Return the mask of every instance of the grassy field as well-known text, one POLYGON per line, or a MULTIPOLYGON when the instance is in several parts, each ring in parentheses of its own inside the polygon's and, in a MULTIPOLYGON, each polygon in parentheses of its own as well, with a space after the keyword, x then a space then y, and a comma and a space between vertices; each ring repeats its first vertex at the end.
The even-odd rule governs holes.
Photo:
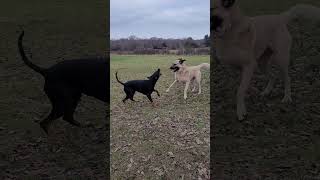
MULTIPOLYGON (((167 94, 165 91, 174 80, 173 74, 169 69, 173 61, 179 57, 169 56, 153 55, 147 56, 111 55, 111 93, 112 97, 111 102, 111 174, 114 179, 134 178, 141 179, 145 178, 150 179, 161 179, 165 178, 174 179, 184 178, 187 179, 208 178, 209 168, 209 119, 210 107, 209 71, 203 71, 202 88, 202 95, 193 94, 189 89, 187 101, 183 99, 183 92, 184 86, 179 83, 172 87, 171 91, 167 94), (156 89, 160 92, 161 97, 157 97, 156 93, 152 96, 159 107, 152 107, 147 97, 136 92, 135 99, 140 102, 131 102, 129 99, 125 105, 121 101, 124 97, 123 86, 116 81, 114 73, 118 70, 119 79, 124 82, 128 80, 139 79, 145 79, 158 68, 160 68, 162 75, 156 85, 156 89)), ((192 56, 186 57, 188 65, 197 65, 204 62, 209 62, 209 56, 192 56)))
POLYGON ((45 1, 33 0, 27 1, 17 0, 3 2, 0 8, 0 115, 0 170, 0 179, 22 179, 39 177, 43 178, 62 179, 69 177, 89 177, 94 175, 98 178, 105 178, 107 170, 105 164, 108 151, 106 143, 107 132, 105 127, 106 121, 106 106, 94 99, 84 96, 77 110, 76 117, 81 123, 91 125, 91 127, 81 129, 72 127, 60 119, 55 122, 50 130, 48 139, 36 122, 46 117, 50 110, 49 101, 43 91, 43 78, 29 68, 22 62, 17 49, 17 39, 22 27, 25 31, 25 39, 24 43, 29 57, 32 52, 32 60, 35 64, 45 67, 66 59, 99 56, 105 56, 107 47, 107 29, 108 1, 93 1, 77 0, 63 1, 59 0, 45 1))
MULTIPOLYGON (((251 84, 246 100, 248 111, 248 118, 240 123, 236 118, 235 103, 236 91, 239 85, 240 79, 239 71, 228 66, 211 64, 213 68, 211 81, 212 113, 211 125, 212 139, 211 144, 213 148, 212 153, 213 170, 211 171, 214 179, 319 179, 320 169, 319 133, 320 125, 320 93, 320 74, 319 70, 320 64, 320 39, 319 22, 313 22, 309 19, 297 19, 288 25, 293 38, 293 44, 291 55, 290 73, 292 84, 292 94, 293 102, 289 104, 280 103, 283 96, 283 83, 278 80, 275 88, 269 97, 263 98, 258 95, 265 87, 268 81, 265 75, 257 70, 251 84)), ((244 0, 239 1, 244 13, 252 16, 263 14, 278 13, 297 3, 310 3, 320 7, 320 2, 313 0, 262 1, 244 0)))

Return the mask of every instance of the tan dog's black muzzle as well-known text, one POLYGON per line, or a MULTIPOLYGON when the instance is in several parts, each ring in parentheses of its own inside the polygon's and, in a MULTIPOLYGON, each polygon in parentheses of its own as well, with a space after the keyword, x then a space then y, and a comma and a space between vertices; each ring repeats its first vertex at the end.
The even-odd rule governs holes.
POLYGON ((179 69, 178 65, 177 67, 176 64, 173 64, 169 69, 173 70, 173 72, 177 72, 179 69))
POLYGON ((222 26, 223 20, 224 19, 218 16, 214 15, 213 17, 212 15, 211 22, 211 30, 215 31, 216 32, 220 31, 217 29, 222 26))

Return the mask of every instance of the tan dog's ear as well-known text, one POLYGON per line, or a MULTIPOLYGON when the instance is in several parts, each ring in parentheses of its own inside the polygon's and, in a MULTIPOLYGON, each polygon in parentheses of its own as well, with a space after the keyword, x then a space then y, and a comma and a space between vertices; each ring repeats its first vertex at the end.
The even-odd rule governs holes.
POLYGON ((229 8, 233 6, 235 2, 235 0, 223 0, 222 3, 223 7, 225 8, 229 8))
POLYGON ((183 62, 187 60, 180 58, 178 59, 180 64, 181 64, 185 63, 183 62))

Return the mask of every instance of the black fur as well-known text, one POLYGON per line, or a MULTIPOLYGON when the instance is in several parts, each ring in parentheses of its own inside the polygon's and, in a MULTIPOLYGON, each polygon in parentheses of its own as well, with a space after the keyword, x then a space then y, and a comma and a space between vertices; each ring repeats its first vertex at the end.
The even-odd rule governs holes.
POLYGON ((235 0, 223 0, 222 3, 223 7, 225 8, 229 8, 233 6, 235 2, 235 0))
POLYGON ((44 90, 52 105, 52 109, 49 115, 43 120, 40 123, 41 128, 48 134, 48 128, 51 122, 61 117, 66 121, 75 126, 81 126, 80 123, 73 119, 73 115, 82 94, 94 97, 104 102, 109 102, 110 98, 109 93, 109 62, 106 58, 81 59, 69 60, 58 63, 48 68, 42 68, 32 63, 25 54, 22 43, 24 32, 22 32, 19 37, 18 42, 19 51, 22 58, 26 65, 42 75, 45 79, 44 90))
POLYGON ((156 84, 161 75, 160 70, 159 68, 157 71, 153 73, 149 78, 148 76, 148 80, 134 80, 128 81, 125 83, 121 82, 118 78, 117 74, 119 73, 117 71, 115 74, 116 78, 118 82, 124 86, 124 92, 126 93, 126 97, 122 100, 124 104, 125 102, 125 101, 129 99, 133 101, 135 101, 133 98, 136 91, 141 93, 147 96, 151 103, 153 103, 153 101, 151 95, 154 92, 156 92, 158 96, 160 96, 159 92, 156 90, 154 88, 156 84))
POLYGON ((217 16, 212 16, 211 21, 211 28, 213 31, 217 31, 218 28, 221 27, 222 23, 223 23, 223 19, 221 17, 217 16))
POLYGON ((187 60, 180 58, 178 59, 180 64, 181 64, 185 63, 183 62, 187 60))

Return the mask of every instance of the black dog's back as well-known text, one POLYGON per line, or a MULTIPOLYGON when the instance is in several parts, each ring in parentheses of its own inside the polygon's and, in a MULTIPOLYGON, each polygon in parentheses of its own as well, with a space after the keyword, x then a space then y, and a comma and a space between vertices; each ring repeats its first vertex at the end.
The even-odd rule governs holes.
POLYGON ((45 79, 50 83, 62 83, 66 86, 71 88, 76 89, 89 96, 92 96, 100 100, 105 102, 109 102, 109 87, 108 89, 109 81, 109 61, 104 58, 92 58, 90 59, 81 59, 67 60, 59 63, 47 69, 45 79))

